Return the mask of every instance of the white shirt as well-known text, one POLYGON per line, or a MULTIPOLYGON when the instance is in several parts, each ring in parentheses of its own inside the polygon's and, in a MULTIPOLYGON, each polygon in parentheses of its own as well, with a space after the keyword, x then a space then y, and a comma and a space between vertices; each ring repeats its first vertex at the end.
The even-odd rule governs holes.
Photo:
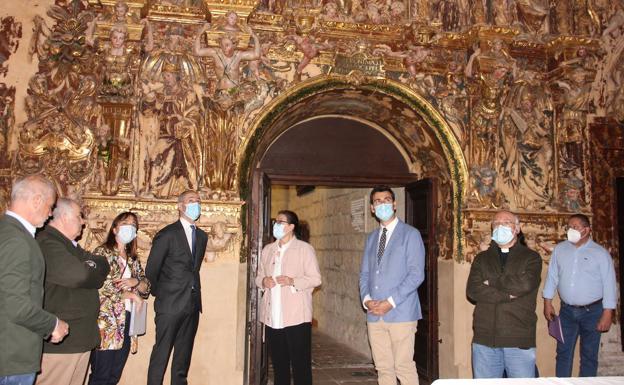
POLYGON ((197 230, 197 226, 193 223, 190 223, 189 221, 184 218, 180 217, 180 221, 182 225, 185 232, 189 248, 190 249, 192 253, 192 232, 191 225, 195 226, 197 230))
MULTIPOLYGON (((267 325, 274 329, 282 329, 283 327, 281 292, 281 285, 277 283, 270 291, 271 297, 271 325, 267 325)), ((284 245, 278 245, 278 253, 275 257, 273 274, 272 275, 273 279, 278 276, 282 275, 282 262, 284 254, 294 238, 294 237, 284 245)))
MULTIPOLYGON (((380 226, 380 230, 379 235, 378 246, 377 251, 379 248, 379 242, 383 233, 383 229, 386 228, 386 241, 384 247, 384 251, 387 246, 392 234, 396 227, 398 223, 398 217, 395 216, 393 220, 388 224, 384 226, 382 223, 380 226)), ((368 293, 362 302, 363 307, 368 310, 365 304, 368 301, 372 299, 368 293)), ((397 307, 392 297, 388 297, 387 299, 393 308, 397 307)))
POLYGON ((34 238, 36 230, 36 227, 32 225, 32 224, 22 217, 14 212, 7 210, 5 215, 8 215, 18 220, 27 230, 33 237, 34 238))
MULTIPOLYGON (((119 256, 117 256, 117 262, 122 270, 122 276, 121 278, 125 279, 130 278, 132 277, 132 273, 126 261, 123 257, 119 256)), ((127 311, 131 311, 132 309, 132 302, 130 299, 126 299, 125 301, 124 299, 125 306, 125 310, 127 311)))

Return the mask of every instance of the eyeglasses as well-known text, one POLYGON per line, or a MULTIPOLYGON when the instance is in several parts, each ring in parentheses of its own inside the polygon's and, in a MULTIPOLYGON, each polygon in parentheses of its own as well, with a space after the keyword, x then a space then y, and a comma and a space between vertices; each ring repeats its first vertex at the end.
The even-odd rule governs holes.
POLYGON ((286 225, 290 223, 289 222, 281 220, 275 220, 274 223, 286 225))

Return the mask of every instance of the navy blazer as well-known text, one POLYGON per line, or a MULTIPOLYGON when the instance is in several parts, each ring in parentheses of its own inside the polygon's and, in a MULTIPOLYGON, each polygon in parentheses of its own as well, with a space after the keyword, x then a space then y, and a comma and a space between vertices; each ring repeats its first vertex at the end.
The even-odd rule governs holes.
POLYGON ((201 312, 201 287, 199 272, 206 248, 207 242, 207 234, 198 227, 196 231, 197 240, 195 261, 193 257, 182 224, 179 220, 162 229, 155 235, 145 269, 145 274, 151 284, 151 293, 156 299, 154 305, 156 313, 176 313, 196 309, 201 312))
MULTIPOLYGON (((416 321, 422 318, 421 309, 417 289, 424 280, 425 250, 421 235, 417 229, 399 220, 387 244, 380 264, 377 263, 377 254, 380 235, 380 228, 370 233, 367 239, 361 265, 360 280, 360 290, 361 302, 368 295, 374 300, 385 300, 391 296, 396 306, 383 316, 384 322, 403 322, 416 321)), ((377 322, 381 317, 368 313, 367 322, 377 322)))

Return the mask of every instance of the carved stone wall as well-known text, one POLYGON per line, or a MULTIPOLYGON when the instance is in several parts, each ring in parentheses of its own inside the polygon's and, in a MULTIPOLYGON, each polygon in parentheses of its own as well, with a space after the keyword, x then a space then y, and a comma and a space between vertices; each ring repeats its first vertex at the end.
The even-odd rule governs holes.
POLYGON ((608 246, 617 259, 617 236, 612 228, 613 182, 622 152, 605 145, 619 141, 624 114, 624 7, 621 1, 580 2, 565 0, 551 8, 548 1, 461 1, 293 0, 228 1, 194 0, 29 0, 28 20, 15 20, 16 5, 0 5, 0 203, 5 204, 11 180, 18 175, 41 172, 53 179, 62 194, 82 200, 89 215, 84 241, 90 247, 99 241, 110 219, 120 210, 131 209, 141 214, 143 256, 155 230, 175 216, 174 197, 188 187, 199 190, 205 202, 202 226, 211 232, 209 260, 245 261, 244 202, 248 199, 249 159, 265 130, 263 121, 284 122, 284 131, 313 108, 360 117, 385 130, 410 160, 413 174, 439 177, 437 230, 440 237, 440 258, 470 261, 489 239, 489 217, 500 207, 520 212, 528 242, 548 258, 548 249, 563 236, 566 215, 577 211, 594 215, 595 238, 608 246), (310 100, 302 96, 324 87, 324 94, 310 100), (395 103, 405 94, 419 103, 395 103), (288 116, 273 106, 288 106, 288 116))

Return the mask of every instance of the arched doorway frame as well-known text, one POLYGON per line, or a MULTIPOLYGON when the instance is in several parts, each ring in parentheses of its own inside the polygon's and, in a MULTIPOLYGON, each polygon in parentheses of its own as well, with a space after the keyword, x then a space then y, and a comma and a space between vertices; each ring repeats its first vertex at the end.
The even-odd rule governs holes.
MULTIPOLYGON (((452 235, 454 256, 457 261, 462 260, 462 204, 468 178, 468 169, 462 149, 452 130, 437 110, 424 98, 406 85, 389 79, 377 79, 367 78, 354 80, 348 77, 332 75, 326 75, 313 78, 301 83, 277 97, 264 106, 252 122, 248 131, 250 133, 242 145, 241 161, 239 167, 239 182, 241 198, 247 200, 251 198, 250 184, 253 176, 253 170, 258 161, 264 154, 273 140, 290 127, 286 127, 278 132, 273 129, 291 108, 315 96, 330 91, 345 90, 365 90, 389 97, 402 103, 417 113, 426 123, 442 148, 451 181, 451 205, 453 213, 452 235)), ((397 150, 404 154, 408 149, 398 147, 397 150)), ((366 122, 372 126, 377 126, 370 122, 366 122)))

